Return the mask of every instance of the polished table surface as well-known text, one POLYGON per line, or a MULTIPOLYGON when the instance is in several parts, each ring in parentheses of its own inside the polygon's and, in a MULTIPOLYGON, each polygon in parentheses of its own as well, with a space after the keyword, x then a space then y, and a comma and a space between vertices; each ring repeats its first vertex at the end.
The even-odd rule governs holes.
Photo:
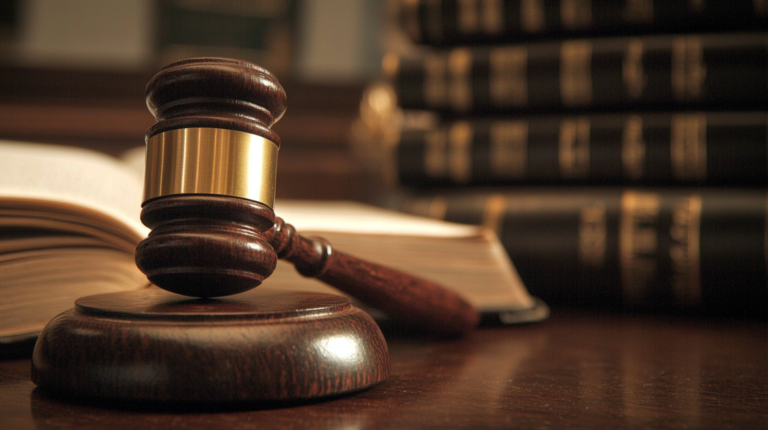
POLYGON ((689 319, 675 317, 606 315, 556 310, 549 321, 539 324, 502 328, 484 328, 463 339, 446 341, 415 338, 386 332, 392 360, 391 378, 376 387, 355 395, 296 405, 239 406, 223 410, 207 407, 164 407, 113 404, 106 401, 93 404, 48 397, 29 380, 30 360, 8 360, 0 362, 0 429, 162 429, 231 428, 344 429, 477 429, 654 428, 687 429, 768 428, 768 325, 761 322, 689 319))

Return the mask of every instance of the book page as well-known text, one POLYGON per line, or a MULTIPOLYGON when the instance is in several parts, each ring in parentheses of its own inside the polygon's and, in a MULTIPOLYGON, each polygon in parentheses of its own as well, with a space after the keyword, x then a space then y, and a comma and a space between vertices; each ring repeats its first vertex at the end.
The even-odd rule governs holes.
POLYGON ((327 231, 345 233, 394 235, 401 236, 448 237, 468 237, 482 234, 479 227, 446 222, 392 211, 349 201, 313 201, 291 200, 276 200, 275 207, 275 214, 296 227, 299 232, 308 231, 320 232, 327 231))
POLYGON ((0 199, 14 199, 32 202, 56 202, 65 207, 77 206, 104 214, 112 221, 116 229, 130 230, 135 238, 145 237, 148 231, 139 221, 142 199, 142 184, 140 179, 117 159, 92 151, 77 148, 9 141, 0 141, 0 199))

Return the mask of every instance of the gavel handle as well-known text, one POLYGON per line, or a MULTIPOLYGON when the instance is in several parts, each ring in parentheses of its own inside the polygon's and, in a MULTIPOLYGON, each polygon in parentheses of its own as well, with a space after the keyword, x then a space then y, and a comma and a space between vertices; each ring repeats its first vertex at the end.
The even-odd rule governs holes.
POLYGON ((423 331, 448 336, 460 336, 471 330, 478 324, 479 316, 475 308, 455 293, 433 282, 416 277, 333 250, 328 242, 320 238, 306 238, 298 234, 293 226, 276 217, 275 227, 266 234, 279 257, 293 263, 300 274, 320 280, 374 308, 379 309, 395 320, 423 331))

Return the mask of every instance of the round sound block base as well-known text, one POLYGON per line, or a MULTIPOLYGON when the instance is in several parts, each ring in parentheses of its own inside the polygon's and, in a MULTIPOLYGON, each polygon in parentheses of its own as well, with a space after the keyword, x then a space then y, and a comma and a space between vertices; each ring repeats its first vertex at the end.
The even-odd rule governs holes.
POLYGON ((220 299, 191 299, 156 289, 91 296, 77 300, 74 308, 55 317, 41 333, 34 350, 32 365, 32 380, 45 391, 75 396, 162 402, 228 402, 289 401, 337 395, 362 390, 385 380, 389 372, 389 355, 383 335, 371 317, 351 305, 348 299, 335 295, 257 290, 220 299))

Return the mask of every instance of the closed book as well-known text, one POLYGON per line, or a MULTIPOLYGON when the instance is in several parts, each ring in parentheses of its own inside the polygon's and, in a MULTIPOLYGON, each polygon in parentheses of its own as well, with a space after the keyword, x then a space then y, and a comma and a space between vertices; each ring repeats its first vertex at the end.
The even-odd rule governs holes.
POLYGON ((428 109, 456 115, 514 112, 640 109, 671 110, 712 108, 718 110, 760 109, 768 98, 766 39, 765 33, 740 33, 734 34, 683 35, 568 40, 555 42, 483 47, 460 47, 449 49, 424 51, 414 56, 387 55, 383 63, 385 73, 393 83, 401 108, 428 109))
POLYGON ((424 128, 402 128, 394 150, 399 184, 412 187, 541 184, 568 185, 646 185, 658 186, 687 185, 763 187, 768 184, 766 165, 768 138, 768 112, 694 112, 544 116, 484 118, 446 121, 424 128))
POLYGON ((674 33, 704 31, 742 30, 750 28, 766 28, 768 8, 763 1, 741 0, 675 1, 661 0, 502 0, 480 1, 445 0, 400 0, 398 12, 398 23, 413 42, 428 45, 495 44, 542 38, 620 35, 647 33, 674 33))
POLYGON ((407 197, 402 203, 403 210, 457 222, 479 224, 495 229, 531 293, 553 304, 621 309, 644 309, 729 315, 768 316, 768 290, 766 280, 766 196, 765 190, 715 189, 534 188, 468 191, 407 197))

